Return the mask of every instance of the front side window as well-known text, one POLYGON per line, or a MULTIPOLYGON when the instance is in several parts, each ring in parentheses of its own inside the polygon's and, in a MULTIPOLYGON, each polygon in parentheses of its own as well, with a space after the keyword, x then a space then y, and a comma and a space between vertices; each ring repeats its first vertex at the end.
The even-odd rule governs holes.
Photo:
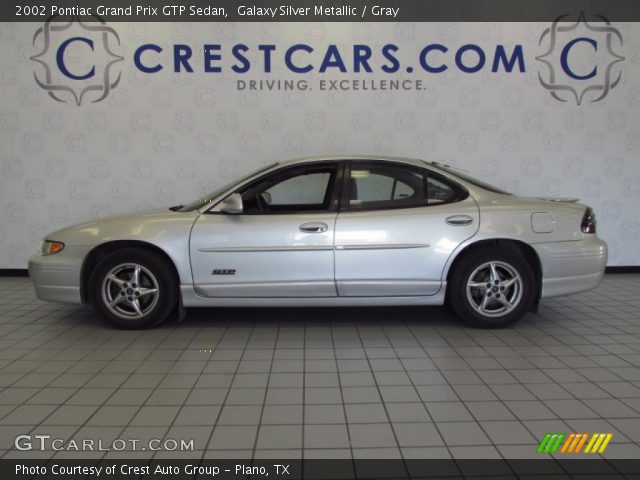
POLYGON ((355 162, 352 166, 346 187, 346 200, 348 210, 363 210, 418 207, 448 203, 464 199, 464 192, 456 185, 444 178, 425 169, 403 164, 364 162, 355 162))
POLYGON ((268 200, 268 204, 272 206, 282 206, 293 205, 322 207, 331 177, 330 172, 316 172, 296 176, 282 181, 271 187, 263 192, 262 196, 268 200))
POLYGON ((214 199, 233 187, 234 185, 242 183, 254 176, 271 169, 277 165, 277 163, 273 163, 249 174, 228 184, 223 186, 212 192, 207 194, 187 205, 175 207, 172 209, 182 212, 187 212, 199 209, 211 203, 214 199))
POLYGON ((250 214, 289 213, 329 210, 331 197, 336 174, 336 165, 312 165, 312 166, 294 167, 279 171, 250 185, 241 191, 243 202, 244 213, 250 214))

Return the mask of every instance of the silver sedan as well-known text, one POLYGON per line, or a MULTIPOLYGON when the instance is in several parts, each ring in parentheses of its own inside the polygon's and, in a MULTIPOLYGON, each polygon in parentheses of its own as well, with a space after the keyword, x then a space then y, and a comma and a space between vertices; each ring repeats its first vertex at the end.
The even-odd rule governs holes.
POLYGON ((28 265, 39 299, 71 303, 91 302, 106 320, 121 328, 154 327, 174 314, 183 315, 185 307, 439 305, 448 303, 460 317, 471 325, 488 328, 505 327, 536 308, 540 299, 596 288, 603 275, 607 258, 606 244, 597 237, 594 211, 572 199, 541 199, 517 197, 474 179, 463 172, 444 165, 411 159, 370 157, 324 157, 273 164, 187 205, 107 218, 73 226, 48 235, 28 265))

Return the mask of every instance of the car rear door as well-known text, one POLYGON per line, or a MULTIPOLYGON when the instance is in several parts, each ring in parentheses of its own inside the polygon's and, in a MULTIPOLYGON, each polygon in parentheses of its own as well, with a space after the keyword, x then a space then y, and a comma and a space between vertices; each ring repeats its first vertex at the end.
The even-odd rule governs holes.
POLYGON ((462 187, 441 175, 424 168, 405 163, 366 161, 352 161, 345 172, 340 211, 336 222, 335 243, 335 273, 338 296, 427 296, 436 294, 442 286, 441 277, 446 261, 458 245, 475 234, 478 228, 479 214, 477 205, 462 187))

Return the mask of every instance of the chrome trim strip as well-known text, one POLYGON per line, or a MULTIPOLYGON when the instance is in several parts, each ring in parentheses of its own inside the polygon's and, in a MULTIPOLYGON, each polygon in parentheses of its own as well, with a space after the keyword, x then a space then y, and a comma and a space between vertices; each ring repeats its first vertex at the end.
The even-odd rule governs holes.
POLYGON ((337 250, 373 250, 404 249, 427 248, 431 246, 428 244, 361 244, 359 245, 338 245, 334 248, 337 250))
MULTIPOLYGON (((201 248, 197 251, 211 253, 238 252, 276 252, 299 251, 330 251, 334 249, 332 246, 266 246, 262 247, 221 247, 201 248)), ((431 244, 361 244, 357 245, 339 245, 335 246, 336 250, 378 250, 401 249, 429 248, 431 244)))
POLYGON ((212 253, 247 252, 280 252, 297 251, 295 252, 304 251, 332 251, 334 246, 262 246, 260 247, 223 247, 201 248, 197 250, 201 252, 212 253))

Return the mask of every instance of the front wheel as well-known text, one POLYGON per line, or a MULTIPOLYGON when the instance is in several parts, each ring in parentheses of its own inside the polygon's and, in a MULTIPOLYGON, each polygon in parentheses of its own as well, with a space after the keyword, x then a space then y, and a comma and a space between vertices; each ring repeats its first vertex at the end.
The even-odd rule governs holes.
POLYGON ((120 328, 133 329, 154 327, 164 321, 177 308, 177 287, 172 269, 162 257, 153 252, 135 248, 125 248, 106 255, 97 265, 91 278, 91 299, 93 304, 106 320, 120 328))
POLYGON ((449 286, 450 291, 449 300, 452 308, 465 322, 473 326, 484 328, 500 328, 508 326, 523 317, 530 308, 535 297, 536 286, 532 268, 522 255, 512 250, 497 249, 477 250, 463 258, 452 273, 449 286))

